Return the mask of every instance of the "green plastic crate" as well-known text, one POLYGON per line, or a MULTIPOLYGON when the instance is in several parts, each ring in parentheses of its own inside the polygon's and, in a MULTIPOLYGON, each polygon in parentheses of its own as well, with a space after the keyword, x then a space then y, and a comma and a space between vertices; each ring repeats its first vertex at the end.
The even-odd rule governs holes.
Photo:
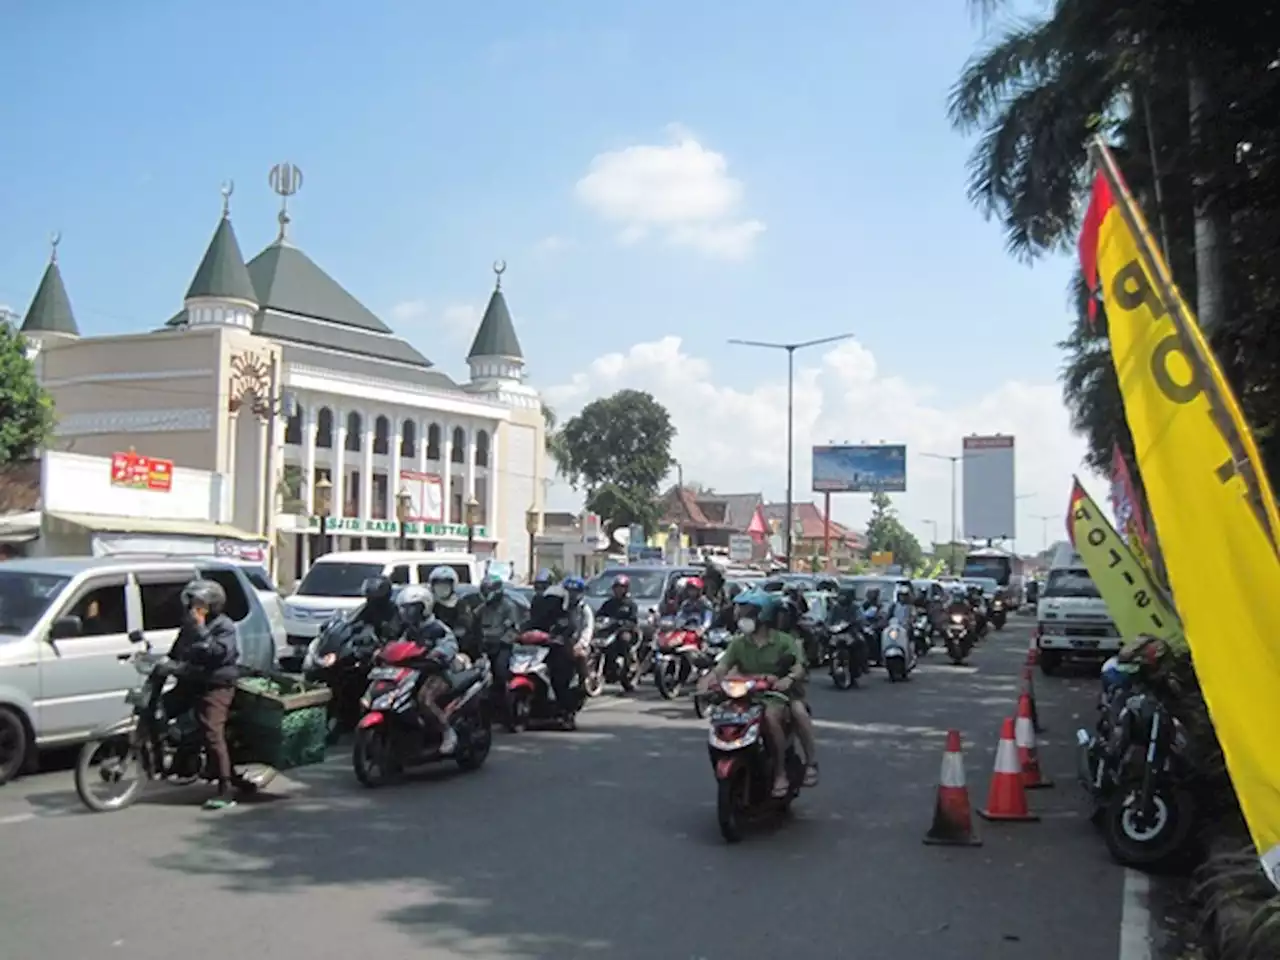
POLYGON ((238 680, 233 710, 234 721, 243 749, 253 762, 267 764, 280 771, 324 761, 328 732, 328 704, 332 693, 326 686, 309 684, 298 678, 283 674, 238 680))

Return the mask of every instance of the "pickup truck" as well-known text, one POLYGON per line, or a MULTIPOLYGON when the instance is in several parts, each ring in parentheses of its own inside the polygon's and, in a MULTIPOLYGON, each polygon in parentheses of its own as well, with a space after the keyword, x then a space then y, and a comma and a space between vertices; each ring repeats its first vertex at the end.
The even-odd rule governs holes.
POLYGON ((1057 671, 1065 658, 1094 660, 1100 663, 1119 652, 1124 641, 1086 568, 1073 566, 1052 569, 1039 595, 1034 639, 1042 672, 1049 676, 1057 671))

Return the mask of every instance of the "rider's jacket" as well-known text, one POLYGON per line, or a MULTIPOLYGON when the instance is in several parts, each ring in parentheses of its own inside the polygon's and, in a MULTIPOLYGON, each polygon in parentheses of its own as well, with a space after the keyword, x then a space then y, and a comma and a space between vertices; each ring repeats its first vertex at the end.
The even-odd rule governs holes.
POLYGON ((453 604, 447 605, 437 602, 433 608, 433 616, 450 629, 456 640, 470 656, 475 657, 481 653, 479 639, 477 635, 475 615, 472 605, 459 597, 453 604))
POLYGON ((497 601, 481 603, 475 612, 475 623, 486 647, 496 647, 508 641, 519 627, 522 617, 521 609, 512 598, 504 594, 497 601))
POLYGON ((571 638, 575 630, 569 614, 567 592, 561 587, 557 585, 549 588, 540 595, 534 597, 531 602, 529 615, 524 626, 525 630, 543 632, 563 638, 571 638))
POLYGON ((371 626, 380 641, 391 641, 400 638, 403 634, 405 625, 401 617, 399 609, 394 602, 389 601, 384 604, 366 603, 357 614, 353 621, 371 626))
POLYGON ((597 612, 599 618, 607 618, 618 622, 629 623, 639 623, 639 612, 635 601, 629 596, 621 597, 611 596, 602 603, 597 612))
POLYGON ((225 613, 209 619, 202 627, 189 617, 185 617, 168 655, 170 659, 190 665, 189 679, 205 682, 215 686, 233 685, 238 675, 239 650, 237 626, 225 613))
POLYGON ((704 630, 710 627, 714 619, 714 611, 709 601, 705 597, 699 596, 695 598, 686 599, 681 602, 676 612, 677 623, 681 626, 694 625, 698 628, 704 630))

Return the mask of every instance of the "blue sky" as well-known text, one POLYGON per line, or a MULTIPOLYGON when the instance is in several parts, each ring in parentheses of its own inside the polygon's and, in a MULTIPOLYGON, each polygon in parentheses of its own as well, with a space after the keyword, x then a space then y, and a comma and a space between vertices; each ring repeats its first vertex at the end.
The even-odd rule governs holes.
MULTIPOLYGON (((49 231, 62 230, 60 260, 83 333, 149 329, 174 313, 217 219, 220 181, 235 178, 234 222, 247 258, 274 238, 276 201, 265 180, 275 162, 297 162, 307 180, 292 209, 295 242, 388 321, 401 303, 399 330, 451 373, 462 367, 456 308, 483 306, 495 257, 510 264, 504 281, 536 385, 566 384, 599 357, 674 333, 684 354, 706 361, 705 379, 732 391, 776 384, 782 359, 724 347, 726 336, 772 339, 854 332, 882 378, 892 376, 935 412, 967 405, 1009 380, 1049 387, 1061 362, 1053 343, 1066 331, 1066 260, 1030 269, 1008 258, 998 226, 984 221, 965 196, 966 141, 948 128, 946 92, 980 35, 962 0, 909 4, 801 2, 787 7, 752 0, 715 4, 495 0, 482 5, 279 1, 273 4, 70 0, 60 4, 5 4, 6 55, 0 62, 0 121, 8 142, 0 157, 0 302, 24 310, 44 269, 49 231), (669 146, 683 138, 722 156, 742 192, 733 217, 765 225, 747 257, 730 261, 661 240, 618 243, 622 223, 604 220, 574 189, 597 155, 638 145, 669 146)), ((854 439, 880 440, 858 405, 839 407, 828 388, 813 430, 847 422, 854 439)), ((909 443, 914 434, 879 403, 867 418, 909 443)), ((1038 495, 1059 512, 1067 497, 1069 476, 1038 495)), ((905 514, 937 513, 932 502, 911 503, 901 500, 905 514)), ((771 470, 752 486, 777 494, 771 470)), ((552 392, 568 410, 584 396, 552 392)), ((1058 462, 1046 487, 1071 470, 1058 462)), ((974 421, 972 431, 1009 428, 974 421)))

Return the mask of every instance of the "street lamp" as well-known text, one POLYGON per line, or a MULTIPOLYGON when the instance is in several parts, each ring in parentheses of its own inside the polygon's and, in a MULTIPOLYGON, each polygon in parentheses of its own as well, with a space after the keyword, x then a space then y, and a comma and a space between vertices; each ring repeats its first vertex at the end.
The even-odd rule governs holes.
POLYGON ((473 553, 474 541, 474 531, 480 515, 480 504, 473 494, 466 502, 465 507, 465 517, 467 528, 467 553, 473 553))
POLYGON ((528 562, 528 582, 532 585, 535 575, 535 564, 536 536, 539 529, 541 517, 536 505, 530 505, 525 514, 529 553, 528 562))
POLYGON ((319 480, 314 481, 314 506, 319 516, 319 553, 324 554, 327 550, 327 521, 331 507, 333 484, 327 475, 322 475, 319 480))
POLYGON ((959 455, 941 455, 923 451, 922 456, 930 458, 949 461, 951 465, 951 525, 950 542, 948 546, 948 569, 951 574, 955 575, 955 546, 957 538, 957 464, 964 458, 959 455))
POLYGON ((938 544, 938 524, 936 520, 928 519, 923 519, 923 523, 931 526, 933 532, 932 535, 932 539, 935 549, 938 544))
POLYGON ((1049 546, 1048 535, 1048 521, 1058 519, 1057 515, 1051 514, 1047 515, 1034 515, 1033 518, 1042 521, 1042 537, 1044 545, 1043 549, 1047 551, 1049 546))
POLYGON ((407 487, 402 487, 396 497, 396 515, 398 523, 400 546, 401 550, 407 550, 407 537, 406 524, 412 509, 412 497, 407 487))
POLYGON ((754 341, 738 339, 728 339, 730 344, 777 350, 786 350, 788 358, 787 441, 787 485, 785 527, 785 550, 788 570, 792 569, 793 482, 793 435, 794 407, 793 403, 794 387, 794 357, 797 350, 819 345, 851 339, 853 334, 842 334, 803 342, 783 343, 754 341))

